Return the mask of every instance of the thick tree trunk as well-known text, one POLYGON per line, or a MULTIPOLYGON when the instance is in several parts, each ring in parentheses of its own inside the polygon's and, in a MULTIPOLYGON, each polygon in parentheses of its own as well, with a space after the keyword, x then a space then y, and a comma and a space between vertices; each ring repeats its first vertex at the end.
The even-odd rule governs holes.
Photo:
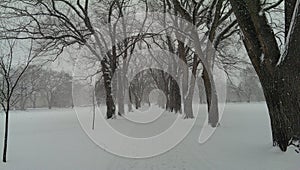
POLYGON ((130 95, 131 91, 129 87, 128 86, 128 82, 127 84, 128 81, 126 77, 126 82, 125 87, 126 85, 125 97, 127 102, 128 108, 128 112, 130 112, 134 109, 132 109, 132 105, 131 94, 130 95))
POLYGON ((282 151, 286 151, 288 146, 289 146, 292 138, 295 137, 299 138, 300 134, 300 94, 300 76, 300 69, 296 65, 292 66, 293 65, 286 66, 284 65, 276 69, 274 76, 265 76, 261 71, 258 74, 260 78, 269 112, 270 119, 271 125, 273 142, 274 146, 279 146, 282 151), (296 69, 290 69, 294 67, 296 69))
POLYGON ((138 95, 134 94, 135 101, 135 105, 136 109, 139 109, 141 106, 141 100, 140 100, 138 95))
POLYGON ((11 108, 7 108, 7 111, 5 113, 5 124, 4 139, 3 154, 3 162, 7 162, 7 153, 8 141, 9 121, 9 109, 11 108))
MULTIPOLYGON (((178 80, 180 76, 178 70, 178 62, 175 61, 174 58, 169 58, 168 63, 169 61, 168 68, 168 72, 172 74, 168 80, 169 98, 169 108, 171 112, 175 111, 175 113, 180 112, 181 112, 181 100, 182 102, 181 96, 180 85, 178 84, 178 80)), ((183 80, 181 83, 183 96, 185 96, 187 92, 188 88, 188 82, 187 78, 188 74, 188 68, 184 66, 187 66, 186 61, 184 42, 178 40, 178 55, 179 57, 185 64, 181 69, 183 70, 183 80)), ((175 54, 174 43, 173 45, 171 37, 167 35, 167 40, 168 50, 173 54, 175 54)), ((178 37, 181 35, 177 34, 176 35, 177 39, 181 39, 178 37)))
MULTIPOLYGON (((130 92, 128 79, 127 74, 128 76, 128 63, 124 61, 123 64, 123 77, 124 85, 123 83, 124 87, 124 102, 128 103, 127 104, 128 113, 129 112, 133 111, 132 110, 132 103, 130 97, 130 92)), ((126 55, 128 54, 126 53, 125 53, 126 55)), ((127 59, 127 56, 126 57, 127 59)))
POLYGON ((173 111, 176 113, 177 113, 181 111, 181 98, 180 85, 178 84, 179 80, 178 66, 176 62, 172 58, 169 62, 171 66, 169 69, 169 72, 172 73, 172 74, 168 80, 169 80, 168 84, 169 86, 170 104, 170 109, 172 113, 173 111))
POLYGON ((106 110, 107 119, 110 119, 114 118, 115 114, 115 105, 112 94, 111 76, 110 72, 107 67, 107 63, 105 57, 101 62, 103 76, 104 78, 104 85, 106 93, 106 102, 107 112, 106 110))
POLYGON ((171 112, 175 111, 175 113, 177 113, 181 111, 181 100, 180 89, 178 85, 177 81, 176 81, 173 79, 171 79, 170 82, 170 106, 171 112))
POLYGON ((163 87, 164 86, 163 90, 166 98, 165 109, 170 112, 172 111, 171 100, 171 94, 168 77, 169 75, 166 76, 163 71, 161 71, 163 76, 161 77, 165 80, 163 81, 164 83, 163 87))
POLYGON ((205 93, 205 91, 204 82, 202 78, 202 75, 200 78, 200 76, 196 79, 198 80, 197 85, 198 85, 199 97, 199 104, 204 104, 205 102, 205 96, 206 98, 205 93))
POLYGON ((199 64, 196 64, 197 60, 198 59, 194 56, 193 64, 192 75, 191 74, 189 85, 187 94, 184 96, 183 97, 184 103, 183 101, 184 106, 184 110, 185 118, 194 118, 192 105, 193 103, 193 98, 196 79, 194 76, 196 75, 197 65, 199 64))
POLYGON ((182 98, 183 102, 184 100, 184 112, 186 112, 186 111, 190 112, 193 110, 191 109, 186 109, 186 107, 190 107, 188 103, 185 102, 186 99, 185 98, 187 97, 189 88, 189 73, 187 61, 185 51, 184 43, 180 41, 178 41, 178 49, 179 57, 185 65, 181 66, 182 76, 181 86, 182 92, 181 90, 182 98))
POLYGON ((195 84, 196 80, 195 80, 196 78, 192 76, 191 79, 190 85, 189 88, 188 93, 184 100, 184 109, 185 117, 186 119, 190 118, 194 118, 192 105, 193 103, 193 99, 195 84))
POLYGON ((190 119, 194 118, 192 106, 193 101, 192 103, 192 98, 189 96, 185 99, 184 104, 184 109, 185 117, 183 118, 187 119, 192 118, 190 119))
POLYGON ((274 77, 269 77, 260 75, 265 97, 269 112, 271 124, 273 141, 274 145, 278 145, 282 151, 286 151, 289 145, 292 138, 300 136, 300 94, 300 76, 300 68, 291 69, 291 65, 282 65, 274 77))
POLYGON ((202 77, 204 84, 206 95, 206 99, 208 107, 208 122, 212 127, 216 127, 218 123, 219 119, 218 108, 218 103, 216 90, 214 81, 210 79, 209 74, 205 68, 204 68, 202 77))
POLYGON ((300 28, 299 9, 295 14, 296 18, 293 23, 290 22, 295 8, 296 0, 286 0, 286 37, 286 47, 285 52, 281 55, 276 41, 274 33, 269 25, 265 15, 258 15, 261 10, 261 5, 259 0, 230 0, 232 7, 244 36, 244 43, 247 50, 248 54, 261 82, 269 111, 273 140, 274 145, 278 145, 282 151, 286 151, 293 137, 299 138, 300 128, 300 94, 300 58, 299 60, 300 52, 299 46, 300 34, 300 28), (290 29, 290 24, 293 24, 293 29, 290 29), (261 59, 261 55, 265 55, 262 61, 261 59))

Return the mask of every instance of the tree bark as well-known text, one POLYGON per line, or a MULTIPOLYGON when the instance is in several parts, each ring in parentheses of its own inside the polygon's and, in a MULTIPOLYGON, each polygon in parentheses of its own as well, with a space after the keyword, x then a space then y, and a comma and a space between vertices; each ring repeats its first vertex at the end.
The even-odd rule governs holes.
POLYGON ((216 83, 212 82, 213 80, 213 78, 210 78, 208 73, 205 67, 204 68, 202 78, 203 79, 206 95, 206 99, 208 107, 208 122, 212 127, 216 127, 219 121, 218 106, 215 106, 218 104, 217 97, 216 89, 215 84, 216 83))
POLYGON ((117 76, 118 80, 118 115, 120 115, 120 116, 124 115, 125 111, 124 106, 124 78, 123 69, 121 69, 123 68, 119 69, 117 76))
POLYGON ((112 119, 115 115, 115 105, 112 94, 111 78, 111 74, 107 66, 107 62, 105 57, 101 62, 103 76, 104 78, 104 85, 106 93, 106 102, 107 112, 106 110, 107 119, 112 119))
POLYGON ((3 155, 3 162, 5 162, 6 164, 7 160, 7 153, 8 141, 9 121, 9 111, 10 109, 9 106, 5 112, 5 125, 4 140, 3 155))
POLYGON ((130 97, 130 91, 128 83, 128 80, 127 75, 126 77, 124 73, 124 82, 125 86, 124 84, 125 90, 125 100, 127 103, 128 108, 128 112, 131 112, 132 110, 132 103, 130 97))
POLYGON ((180 89, 178 83, 173 79, 171 79, 170 82, 170 100, 171 112, 175 111, 175 113, 177 113, 181 111, 181 98, 180 89))
MULTIPOLYGON (((261 5, 259 0, 230 0, 234 12, 244 36, 244 44, 248 53, 248 55, 257 73, 261 83, 268 107, 271 124, 273 143, 274 145, 278 145, 282 151, 286 151, 293 137, 299 137, 300 127, 300 103, 299 99, 300 89, 299 85, 300 83, 300 50, 298 46, 300 39, 300 27, 299 10, 296 14, 297 18, 294 23, 294 28, 286 44, 286 50, 284 54, 281 54, 273 31, 269 25, 265 15, 258 15, 261 11, 261 5), (264 55, 264 59, 261 61, 261 55, 264 55)), ((287 12, 287 6, 286 9, 286 26, 289 27, 291 23, 291 12, 287 12)), ((286 3, 289 3, 290 8, 294 11, 296 2, 296 0, 287 0, 286 3), (292 8, 290 4, 294 4, 292 8)))
POLYGON ((199 64, 198 59, 198 55, 196 54, 194 54, 193 61, 192 73, 190 79, 189 87, 188 89, 187 96, 184 97, 184 108, 185 118, 194 118, 192 105, 193 103, 193 98, 195 86, 196 80, 196 76, 198 64, 199 64))
MULTIPOLYGON (((300 127, 300 109, 299 92, 300 94, 299 85, 300 81, 295 78, 295 74, 291 74, 290 69, 291 68, 287 68, 283 70, 281 69, 277 76, 270 78, 266 77, 262 79, 262 83, 271 121, 272 133, 273 141, 274 146, 278 145, 282 151, 286 151, 290 141, 295 136, 299 137, 300 127)), ((300 73, 298 69, 298 76, 300 73)))
POLYGON ((128 112, 130 112, 134 109, 132 109, 132 105, 131 96, 130 95, 131 91, 128 84, 128 80, 126 76, 125 80, 126 78, 125 87, 125 97, 128 107, 128 112))

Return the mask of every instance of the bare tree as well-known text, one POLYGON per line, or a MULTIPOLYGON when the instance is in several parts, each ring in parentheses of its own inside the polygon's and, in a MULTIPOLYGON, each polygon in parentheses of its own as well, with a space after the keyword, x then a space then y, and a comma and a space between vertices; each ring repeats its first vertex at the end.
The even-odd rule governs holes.
POLYGON ((179 16, 185 19, 185 22, 189 22, 194 28, 192 29, 183 24, 179 19, 174 19, 174 25, 182 31, 175 32, 178 43, 176 48, 180 59, 186 63, 190 68, 193 75, 189 76, 188 71, 183 69, 182 83, 185 111, 184 111, 187 115, 192 117, 191 103, 195 85, 195 78, 198 77, 198 67, 200 63, 203 66, 202 73, 202 78, 204 81, 209 113, 209 123, 214 127, 216 126, 219 120, 218 113, 217 96, 215 84, 211 73, 216 59, 216 51, 215 51, 222 42, 224 40, 232 35, 236 32, 236 20, 232 19, 231 15, 232 11, 229 10, 228 6, 229 2, 221 0, 220 1, 216 0, 207 2, 202 0, 198 1, 184 1, 172 0, 174 1, 164 0, 163 3, 165 7, 165 12, 167 11, 176 16, 179 16), (207 45, 203 50, 202 45, 205 41, 207 45), (190 39, 192 41, 186 44, 186 39, 190 39), (185 35, 187 31, 190 36, 185 35))
POLYGON ((28 53, 27 55, 23 53, 21 57, 16 53, 17 49, 24 50, 24 48, 19 49, 20 45, 17 40, 1 40, 2 50, 0 58, 0 94, 1 92, 0 99, 0 103, 5 113, 5 128, 4 139, 3 158, 3 162, 7 161, 6 153, 7 154, 8 139, 9 129, 9 115, 12 105, 12 98, 20 81, 20 80, 34 59, 38 57, 39 52, 33 52, 33 41, 30 42, 30 47, 26 50, 28 53))
MULTIPOLYGON (((40 71, 41 76, 40 78, 41 82, 41 86, 40 91, 44 96, 46 99, 48 106, 49 109, 51 109, 55 103, 56 99, 57 101, 59 99, 55 97, 57 96, 61 96, 60 97, 64 94, 62 93, 67 93, 71 88, 70 81, 71 83, 71 78, 68 74, 64 72, 60 72, 48 69, 44 69, 40 71)), ((66 99, 71 100, 69 98, 65 96, 66 99)), ((58 103, 63 101, 59 100, 58 103)))
MULTIPOLYGON (((90 2, 89 0, 81 1, 78 0, 73 2, 67 0, 57 1, 53 0, 45 1, 35 1, 27 0, 23 1, 17 0, 3 2, 0 6, 4 15, 3 22, 8 23, 13 23, 9 28, 5 27, 1 28, 0 32, 19 33, 19 36, 11 36, 6 38, 15 39, 29 39, 45 41, 49 43, 48 48, 58 48, 61 52, 64 48, 74 44, 86 45, 100 62, 102 60, 102 69, 106 74, 114 71, 116 67, 116 54, 115 45, 111 51, 106 50, 104 44, 102 43, 101 36, 95 27, 95 23, 93 23, 91 18, 97 16, 90 8, 91 3, 96 6, 100 2, 90 2), (108 65, 108 61, 101 56, 112 55, 113 62, 108 65), (109 66, 109 68, 105 67, 109 66)), ((107 117, 111 118, 115 111, 115 106, 112 99, 109 81, 106 81, 107 97, 107 117)), ((112 26, 110 31, 113 37, 114 31, 112 26)), ((114 1, 110 7, 114 7, 117 1, 114 1)), ((111 12, 108 20, 111 21, 112 14, 111 12)), ((112 45, 116 40, 112 37, 112 45)), ((112 12, 113 8, 108 11, 112 12)), ((109 76, 105 78, 108 80, 109 76)))
MULTIPOLYGON (((42 86, 41 80, 40 80, 42 75, 41 72, 41 67, 36 65, 30 65, 20 80, 16 88, 15 93, 12 97, 13 97, 13 100, 12 105, 17 107, 17 109, 24 110, 25 110, 28 105, 29 100, 32 104, 32 107, 35 108, 36 106, 37 94, 39 93, 42 86)), ((22 69, 20 68, 15 68, 18 69, 22 69)))

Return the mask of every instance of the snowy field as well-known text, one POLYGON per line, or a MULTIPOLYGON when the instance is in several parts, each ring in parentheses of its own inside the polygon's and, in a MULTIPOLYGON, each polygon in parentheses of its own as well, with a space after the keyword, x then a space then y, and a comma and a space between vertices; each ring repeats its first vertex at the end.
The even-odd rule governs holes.
MULTIPOLYGON (((256 104, 227 104, 225 110, 221 124, 213 136, 204 144, 199 144, 198 139, 201 128, 206 116, 205 113, 198 114, 197 120, 191 131, 185 139, 178 146, 163 154, 152 158, 142 159, 132 159, 116 156, 105 151, 96 145, 85 133, 81 126, 73 109, 53 109, 50 111, 46 109, 41 109, 22 111, 12 111, 10 119, 10 133, 8 155, 8 160, 7 164, 0 163, 0 170, 99 170, 190 170, 250 170, 254 169, 267 170, 295 170, 300 169, 300 156, 291 148, 284 154, 277 149, 272 147, 271 136, 267 111, 264 103, 258 103, 256 104)), ((143 135, 146 133, 133 133, 133 127, 128 131, 125 121, 121 119, 110 120, 110 123, 118 125, 120 130, 124 133, 129 133, 138 135, 143 135)), ((1 123, 0 132, 1 140, 0 144, 2 150, 3 123, 1 123)), ((133 117, 140 120, 142 118, 131 113, 133 117)), ((3 122, 3 114, 1 114, 1 122, 3 122)), ((155 131, 161 130, 157 127, 155 131)), ((161 115, 154 115, 155 118, 161 115)), ((166 121, 171 119, 161 119, 166 121)), ((201 106, 202 110, 205 105, 201 106)), ((100 126, 96 124, 96 128, 100 126)), ((163 127, 164 123, 160 123, 163 127)))

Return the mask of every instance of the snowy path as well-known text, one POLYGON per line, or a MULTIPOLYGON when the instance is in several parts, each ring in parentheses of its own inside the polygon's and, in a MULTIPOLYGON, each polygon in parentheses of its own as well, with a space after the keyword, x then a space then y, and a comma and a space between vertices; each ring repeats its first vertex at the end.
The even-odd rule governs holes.
MULTIPOLYGON (((250 170, 254 169, 291 170, 300 168, 300 155, 295 152, 291 149, 286 153, 282 153, 271 147, 269 124, 266 108, 264 104, 227 104, 221 126, 207 143, 200 145, 197 141, 199 136, 201 125, 205 117, 203 114, 198 115, 198 119, 190 134, 186 138, 186 139, 173 149, 166 153, 156 157, 145 159, 130 159, 118 157, 107 152, 95 145, 87 136, 81 128, 74 111, 70 109, 54 110, 50 111, 41 109, 39 110, 32 110, 24 112, 16 111, 11 114, 11 124, 8 155, 8 164, 0 163, 0 170, 64 170, 68 169, 77 170, 163 170, 199 170, 204 169, 221 170, 239 170, 241 169, 250 170)), ((0 142, 2 150, 3 123, 1 123, 0 129, 1 142, 0 142)), ((3 121, 3 115, 1 115, 1 122, 3 121)))

